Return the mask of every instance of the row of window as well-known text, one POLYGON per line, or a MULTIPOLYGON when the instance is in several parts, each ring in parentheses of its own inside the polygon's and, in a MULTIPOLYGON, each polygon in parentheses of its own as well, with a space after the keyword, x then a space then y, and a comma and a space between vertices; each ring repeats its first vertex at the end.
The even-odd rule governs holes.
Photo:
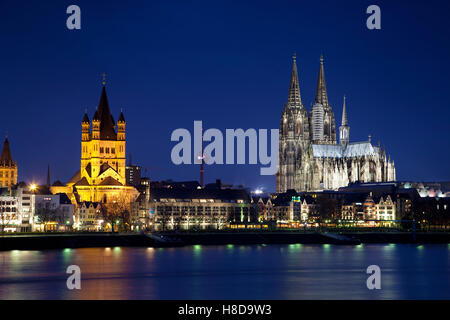
MULTIPOLYGON (((100 153, 103 153, 110 154, 108 153, 115 154, 115 148, 105 147, 100 147, 100 153)), ((82 150, 84 153, 88 152, 88 148, 87 146, 83 146, 82 150)), ((96 145, 94 145, 94 151, 97 151, 98 146, 96 145)), ((123 150, 123 146, 120 146, 119 149, 120 152, 124 151, 123 150)))
MULTIPOLYGON (((239 211, 240 213, 241 208, 229 207, 212 207, 206 206, 208 207, 198 206, 183 207, 173 206, 157 206, 157 212, 161 214, 165 214, 170 215, 172 214, 177 215, 199 215, 197 216, 204 215, 222 215, 231 214, 234 212, 239 211)), ((242 212, 245 213, 249 210, 247 207, 242 208, 242 212)))
POLYGON ((4 171, 0 171, 0 178, 4 178, 2 177, 6 178, 11 177, 9 178, 14 178, 14 171, 11 171, 9 176, 8 171, 2 172, 4 171))
POLYGON ((92 220, 94 219, 98 216, 96 215, 80 215, 80 220, 87 220, 85 219, 92 220))
POLYGON ((106 148, 102 147, 100 147, 100 153, 103 153, 110 154, 108 153, 115 154, 115 148, 111 148, 107 147, 106 148))
POLYGON ((177 199, 169 198, 171 199, 161 198, 159 201, 163 203, 172 202, 186 202, 213 203, 244 203, 244 200, 240 199, 236 200, 232 200, 212 199, 177 199))
POLYGON ((0 181, 0 187, 6 187, 10 185, 14 185, 16 182, 13 180, 9 181, 0 181))
POLYGON ((0 216, 0 220, 2 220, 6 222, 7 221, 12 220, 16 220, 17 218, 16 214, 7 214, 9 215, 5 215, 1 217, 0 216))
POLYGON ((0 207, 0 212, 16 212, 16 207, 0 207))
MULTIPOLYGON (((184 218, 174 219, 173 223, 183 223, 187 222, 192 223, 200 223, 221 222, 225 222, 228 220, 224 217, 206 218, 198 218, 191 217, 187 218, 184 218)), ((167 221, 167 217, 160 217, 156 219, 155 220, 156 223, 170 223, 173 221, 167 221)), ((231 218, 229 221, 231 222, 232 220, 231 218)))
POLYGON ((15 205, 15 201, 0 201, 0 205, 3 206, 8 205, 6 206, 15 205))

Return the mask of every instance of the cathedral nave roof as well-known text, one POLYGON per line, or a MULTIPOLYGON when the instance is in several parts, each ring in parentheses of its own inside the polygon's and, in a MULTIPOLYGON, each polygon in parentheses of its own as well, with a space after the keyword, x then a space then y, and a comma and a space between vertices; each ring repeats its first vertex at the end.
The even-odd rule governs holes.
POLYGON ((330 158, 341 158, 345 157, 349 158, 354 157, 370 156, 379 154, 379 147, 373 147, 371 143, 366 141, 367 142, 361 142, 351 143, 345 146, 339 145, 312 144, 313 156, 317 158, 327 157, 330 158))
POLYGON ((355 143, 351 143, 345 147, 344 152, 344 157, 357 157, 371 155, 376 155, 377 153, 375 149, 370 142, 359 142, 355 143))

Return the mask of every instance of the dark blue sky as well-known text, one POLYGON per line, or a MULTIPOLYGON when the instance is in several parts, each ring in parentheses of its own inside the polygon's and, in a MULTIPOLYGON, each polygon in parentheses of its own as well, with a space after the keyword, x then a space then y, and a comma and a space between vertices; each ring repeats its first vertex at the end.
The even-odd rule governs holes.
MULTIPOLYGON (((0 4, 0 102, 2 113, 1 130, 8 133, 14 157, 19 163, 19 180, 45 182, 47 163, 51 164, 52 180, 67 181, 79 167, 80 155, 81 120, 86 107, 91 118, 100 97, 102 72, 107 72, 107 90, 111 108, 116 120, 122 106, 127 122, 127 151, 133 153, 133 161, 147 168, 151 180, 171 178, 175 180, 198 179, 198 166, 174 166, 170 160, 170 133, 177 128, 193 129, 193 120, 202 120, 205 128, 278 128, 282 109, 287 97, 293 51, 297 53, 302 99, 308 109, 314 97, 320 54, 324 54, 328 94, 339 126, 341 120, 342 96, 346 93, 351 141, 366 140, 370 133, 375 144, 380 140, 395 161, 398 180, 450 180, 449 156, 450 82, 450 28, 448 24, 449 1, 346 1, 340 4, 336 1, 11 1, 2 0, 0 4), (379 4, 382 14, 382 30, 371 31, 366 28, 366 7, 371 4, 379 4), (81 31, 71 31, 66 28, 66 7, 72 4, 80 5, 82 14, 81 31)), ((260 165, 218 165, 205 168, 207 182, 220 178, 225 182, 275 190, 275 178, 259 175, 260 165)))

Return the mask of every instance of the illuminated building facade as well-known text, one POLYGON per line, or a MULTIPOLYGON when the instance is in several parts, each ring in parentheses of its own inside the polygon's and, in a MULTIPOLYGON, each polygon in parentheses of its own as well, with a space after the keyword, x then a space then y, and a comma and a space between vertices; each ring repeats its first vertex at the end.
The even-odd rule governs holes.
POLYGON ((6 187, 0 188, 0 232, 31 232, 33 229, 33 224, 35 201, 35 196, 25 183, 21 183, 7 189, 6 187))
POLYGON ((109 201, 120 201, 133 202, 140 193, 132 186, 126 184, 126 122, 123 113, 121 112, 116 123, 110 111, 106 92, 105 83, 104 81, 99 104, 91 121, 86 112, 83 118, 81 125, 82 130, 81 139, 81 164, 80 169, 65 186, 52 185, 51 189, 53 193, 61 192, 65 192, 69 197, 73 203, 79 203, 84 201, 105 203, 109 201))
POLYGON ((251 210, 252 205, 250 195, 244 190, 234 189, 204 188, 197 189, 177 188, 159 188, 151 190, 150 208, 152 223, 152 227, 156 230, 179 229, 221 229, 226 227, 231 223, 250 223, 256 220, 251 210))
POLYGON ((72 230, 74 213, 75 206, 71 202, 67 195, 63 193, 55 194, 48 194, 47 190, 43 189, 42 187, 38 187, 35 192, 33 192, 35 212, 34 212, 33 231, 45 232, 66 231, 72 230))
POLYGON ((7 187, 11 188, 13 185, 17 184, 17 174, 18 170, 17 166, 17 162, 13 160, 8 139, 9 138, 5 138, 4 144, 0 158, 0 187, 7 187))
POLYGON ((78 206, 75 212, 74 227, 75 229, 85 231, 101 231, 101 224, 103 221, 101 215, 101 203, 97 202, 93 202, 83 201, 78 206))
POLYGON ((371 140, 360 142, 350 142, 349 136, 350 128, 348 123, 346 102, 344 97, 342 121, 339 131, 340 139, 337 143, 334 113, 328 99, 325 78, 323 58, 321 56, 315 100, 314 104, 308 117, 306 109, 302 102, 295 56, 294 57, 288 99, 283 109, 280 123, 279 144, 279 158, 278 171, 276 177, 276 190, 278 194, 291 189, 301 192, 308 191, 335 190, 356 181, 369 182, 395 181, 396 177, 394 162, 387 157, 384 148, 372 145, 371 140))
POLYGON ((390 195, 387 195, 385 198, 381 197, 376 206, 377 220, 396 220, 396 206, 395 202, 391 199, 390 195))

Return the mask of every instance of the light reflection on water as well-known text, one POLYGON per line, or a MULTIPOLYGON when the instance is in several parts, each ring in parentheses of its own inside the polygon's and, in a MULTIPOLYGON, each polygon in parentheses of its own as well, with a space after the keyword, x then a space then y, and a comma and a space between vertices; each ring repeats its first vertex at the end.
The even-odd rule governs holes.
POLYGON ((347 246, 291 244, 287 245, 266 245, 244 246, 235 245, 217 246, 195 246, 180 248, 128 248, 124 247, 72 249, 41 251, 15 251, 0 252, 0 299, 450 299, 450 245, 407 245, 399 244, 347 246), (66 286, 66 268, 71 264, 79 265, 82 272, 82 290, 68 290, 66 286), (373 264, 379 265, 382 273, 381 290, 368 290, 366 286, 366 268, 373 264))

